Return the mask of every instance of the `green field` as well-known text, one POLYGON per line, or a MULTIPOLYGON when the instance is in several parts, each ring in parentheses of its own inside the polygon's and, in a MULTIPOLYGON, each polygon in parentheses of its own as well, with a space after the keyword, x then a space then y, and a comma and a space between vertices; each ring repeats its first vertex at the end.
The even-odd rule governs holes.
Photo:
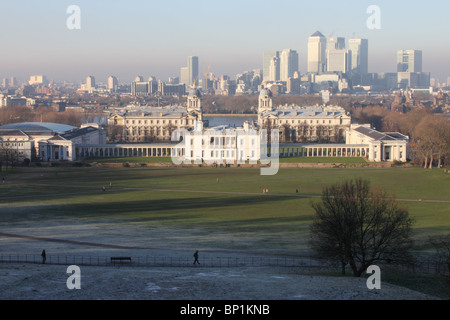
POLYGON ((73 168, 20 168, 5 174, 6 183, 0 186, 0 231, 106 243, 124 243, 135 246, 178 248, 193 247, 212 249, 250 250, 292 254, 307 252, 308 229, 313 215, 311 203, 318 200, 324 186, 351 178, 361 177, 370 180, 373 186, 379 186, 397 197, 415 219, 414 234, 419 249, 425 249, 427 236, 450 232, 450 175, 441 170, 427 170, 420 168, 400 168, 378 169, 361 168, 345 169, 281 169, 275 176, 261 176, 258 168, 98 168, 93 167, 73 168), (262 194, 262 188, 268 188, 269 194, 262 194))
POLYGON ((280 158, 280 162, 283 163, 320 163, 353 164, 363 164, 368 163, 363 159, 365 158, 357 157, 289 157, 287 158, 280 158))
POLYGON ((150 163, 172 163, 172 158, 170 157, 125 157, 127 158, 121 157, 117 157, 119 158, 89 158, 85 161, 91 163, 97 162, 95 163, 150 163))

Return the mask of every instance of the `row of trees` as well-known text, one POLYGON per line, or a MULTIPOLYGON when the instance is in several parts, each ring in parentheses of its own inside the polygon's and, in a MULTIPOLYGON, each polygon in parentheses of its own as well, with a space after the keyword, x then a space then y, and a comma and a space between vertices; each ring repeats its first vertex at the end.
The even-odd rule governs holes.
POLYGON ((52 111, 53 109, 46 107, 39 107, 34 110, 28 107, 2 107, 0 114, 0 125, 11 124, 9 123, 32 122, 49 122, 60 123, 79 127, 83 120, 84 114, 80 112, 71 110, 67 110, 63 112, 52 111))
POLYGON ((450 166, 450 122, 445 115, 433 113, 427 109, 421 108, 415 109, 405 114, 393 111, 380 107, 367 107, 354 110, 352 117, 356 121, 360 123, 369 123, 378 130, 385 132, 400 132, 410 137, 410 148, 412 160, 418 165, 422 165, 426 168, 431 168, 434 166, 450 166))

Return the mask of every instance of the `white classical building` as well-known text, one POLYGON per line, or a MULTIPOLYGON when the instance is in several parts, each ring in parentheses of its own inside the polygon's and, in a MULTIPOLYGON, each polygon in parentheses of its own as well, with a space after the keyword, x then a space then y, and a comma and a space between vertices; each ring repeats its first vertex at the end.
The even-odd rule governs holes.
POLYGON ((96 124, 84 124, 79 128, 72 126, 57 123, 35 122, 29 122, 25 123, 17 123, 0 126, 0 141, 4 147, 19 148, 25 158, 30 160, 39 159, 43 161, 59 161, 63 160, 72 161, 76 160, 75 146, 79 144, 92 145, 106 144, 106 138, 105 131, 96 124))
POLYGON ((254 122, 245 121, 242 127, 234 127, 227 125, 222 125, 208 128, 204 128, 202 122, 197 122, 194 128, 190 130, 181 130, 174 133, 173 140, 180 141, 176 146, 173 155, 180 157, 179 162, 210 163, 222 164, 243 163, 247 161, 251 161, 255 163, 261 158, 260 153, 260 130, 254 122))
POLYGON ((366 156, 369 161, 378 162, 390 162, 397 161, 406 162, 408 157, 408 147, 409 137, 396 132, 380 132, 371 128, 369 124, 360 125, 354 124, 346 133, 346 144, 352 145, 365 145, 367 149, 366 156))
POLYGON ((280 141, 285 140, 287 136, 296 141, 317 141, 324 140, 336 142, 345 138, 345 130, 349 128, 351 124, 351 117, 341 106, 309 106, 287 105, 279 106, 274 108, 272 98, 272 92, 265 88, 261 90, 258 100, 258 123, 261 128, 276 128, 280 129, 280 135, 284 135, 285 137, 280 136, 280 141))
POLYGON ((201 95, 199 90, 191 88, 187 100, 187 105, 172 105, 160 107, 133 106, 129 106, 122 110, 109 114, 108 119, 108 125, 123 126, 123 137, 126 142, 144 142, 150 140, 170 140, 172 132, 177 129, 188 128, 193 128, 197 121, 203 121, 203 116, 201 106, 201 95))

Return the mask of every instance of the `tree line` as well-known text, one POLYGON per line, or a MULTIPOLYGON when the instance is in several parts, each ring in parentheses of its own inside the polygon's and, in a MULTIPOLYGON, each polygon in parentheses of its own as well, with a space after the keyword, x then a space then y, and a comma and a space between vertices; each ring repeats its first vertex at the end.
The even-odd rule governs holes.
POLYGON ((416 108, 407 113, 401 113, 377 106, 371 107, 359 108, 352 111, 352 120, 361 123, 369 123, 377 130, 384 132, 399 132, 410 137, 410 155, 411 159, 415 164, 424 166, 426 168, 441 167, 443 166, 450 167, 450 121, 446 115, 434 113, 426 108, 416 108))

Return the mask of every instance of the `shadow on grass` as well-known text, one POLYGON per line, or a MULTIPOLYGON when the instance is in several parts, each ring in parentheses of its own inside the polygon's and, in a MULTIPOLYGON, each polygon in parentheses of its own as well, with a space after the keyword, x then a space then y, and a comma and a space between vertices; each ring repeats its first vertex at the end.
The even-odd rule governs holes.
MULTIPOLYGON (((6 211, 1 220, 10 219, 17 220, 33 217, 33 219, 53 219, 57 217, 63 217, 84 218, 89 217, 122 219, 126 220, 133 219, 131 220, 141 219, 145 220, 158 219, 180 219, 204 217, 208 218, 208 214, 215 215, 214 211, 218 208, 230 208, 230 216, 240 217, 247 211, 246 207, 259 206, 263 205, 269 207, 276 203, 293 199, 287 199, 280 197, 248 196, 200 197, 189 197, 177 198, 176 195, 174 197, 144 200, 118 200, 110 202, 85 203, 45 205, 30 205, 25 211, 19 212, 20 206, 16 211, 13 207, 6 211), (236 207, 240 207, 238 211, 236 207)), ((126 198, 126 193, 114 194, 109 193, 109 195, 126 198)), ((275 209, 280 206, 274 206, 275 209)))

